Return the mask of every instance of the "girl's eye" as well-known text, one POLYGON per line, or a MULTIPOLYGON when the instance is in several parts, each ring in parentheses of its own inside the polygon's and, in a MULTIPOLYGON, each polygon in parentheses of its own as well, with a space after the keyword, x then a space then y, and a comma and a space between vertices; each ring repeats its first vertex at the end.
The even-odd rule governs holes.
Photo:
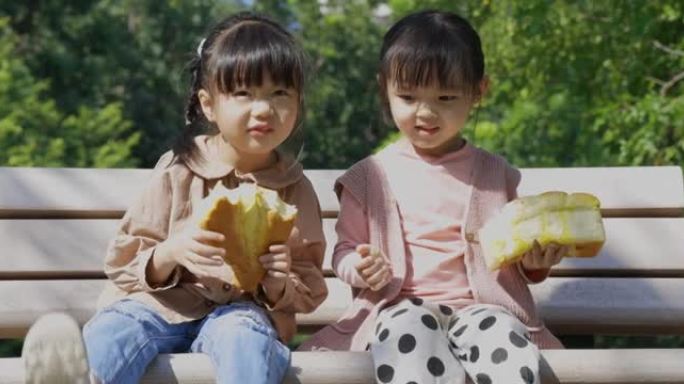
POLYGON ((404 94, 399 94, 398 97, 403 100, 407 102, 411 102, 414 101, 414 97, 412 95, 404 94))
POLYGON ((232 94, 232 96, 237 97, 247 97, 249 96, 249 92, 245 90, 235 90, 232 94))
POLYGON ((458 99, 458 96, 454 95, 441 95, 443 96, 439 96, 439 100, 442 101, 453 101, 458 99))
POLYGON ((274 96, 288 96, 289 94, 289 92, 285 89, 279 89, 273 92, 274 96))

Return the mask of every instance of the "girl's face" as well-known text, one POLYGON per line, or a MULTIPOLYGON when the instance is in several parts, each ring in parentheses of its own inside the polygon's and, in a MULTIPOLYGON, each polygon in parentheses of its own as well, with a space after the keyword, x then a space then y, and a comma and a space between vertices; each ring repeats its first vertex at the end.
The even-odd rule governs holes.
MULTIPOLYGON (((459 148, 461 144, 460 133, 466 122, 471 110, 478 99, 458 89, 445 89, 436 84, 407 89, 397 85, 395 81, 388 81, 387 94, 392 118, 397 127, 412 144, 418 153, 433 156, 439 156, 459 148)), ((482 81, 480 89, 482 95, 486 87, 486 80, 482 81)))
POLYGON ((230 93, 217 93, 211 96, 206 90, 201 90, 199 95, 203 110, 208 120, 216 124, 224 141, 230 145, 238 154, 247 155, 268 155, 277 147, 287 139, 294 128, 299 111, 299 92, 292 88, 288 88, 283 85, 273 83, 270 75, 265 73, 261 86, 241 87, 237 88, 230 93))

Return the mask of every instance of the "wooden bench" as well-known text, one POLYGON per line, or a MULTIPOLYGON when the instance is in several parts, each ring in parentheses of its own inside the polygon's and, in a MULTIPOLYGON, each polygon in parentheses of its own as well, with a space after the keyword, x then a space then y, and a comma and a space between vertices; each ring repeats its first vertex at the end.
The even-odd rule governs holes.
MULTIPOLYGON (((607 241, 599 257, 591 259, 566 259, 553 270, 551 279, 531 288, 546 322, 554 333, 561 335, 611 334, 636 335, 684 334, 684 185, 680 167, 624 167, 620 168, 582 168, 524 169, 519 194, 528 195, 548 190, 585 191, 597 195, 602 202, 607 241)), ((36 318, 49 311, 65 311, 82 323, 93 315, 95 301, 104 282, 102 261, 107 244, 114 233, 118 220, 147 181, 150 170, 11 168, 0 168, 0 338, 21 338, 36 318)), ((580 383, 684 383, 684 349, 575 349, 545 351, 544 382, 580 383)), ((340 170, 311 170, 306 173, 314 184, 321 201, 328 244, 325 267, 330 293, 328 299, 314 313, 297 316, 302 332, 312 331, 336 319, 350 300, 350 291, 333 276, 330 266, 331 252, 336 239, 334 228, 338 206, 331 187, 340 170)), ((373 370, 368 353, 295 352, 287 383, 373 383, 373 370)), ((160 356, 149 369, 144 382, 213 383, 213 368, 205 355, 180 354, 160 356)), ((23 383, 23 364, 20 358, 0 358, 0 383, 23 383)))

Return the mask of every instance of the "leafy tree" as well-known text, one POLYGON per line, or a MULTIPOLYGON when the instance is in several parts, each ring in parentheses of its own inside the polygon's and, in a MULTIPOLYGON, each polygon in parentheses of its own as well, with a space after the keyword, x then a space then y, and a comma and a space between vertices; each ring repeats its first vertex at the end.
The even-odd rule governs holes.
POLYGON ((55 101, 57 109, 65 113, 79 115, 82 107, 102 108, 111 103, 119 103, 125 119, 132 122, 134 129, 140 133, 139 141, 134 149, 134 162, 144 166, 152 166, 162 152, 166 151, 184 124, 183 111, 188 81, 184 65, 212 22, 241 7, 237 2, 215 2, 206 0, 161 2, 152 0, 135 1, 131 0, 118 1, 100 0, 86 2, 77 0, 48 0, 37 2, 0 2, 0 11, 12 15, 11 23, 18 36, 17 49, 35 78, 51 80, 43 91, 55 101))
POLYGON ((18 39, 9 27, 7 18, 0 18, 0 149, 0 163, 13 166, 57 166, 62 165, 88 167, 134 166, 137 160, 131 156, 131 149, 137 144, 140 133, 130 133, 131 123, 123 118, 120 104, 110 104, 100 109, 81 107, 77 114, 65 115, 59 110, 55 101, 45 95, 50 83, 45 80, 36 80, 24 62, 15 52, 18 39))

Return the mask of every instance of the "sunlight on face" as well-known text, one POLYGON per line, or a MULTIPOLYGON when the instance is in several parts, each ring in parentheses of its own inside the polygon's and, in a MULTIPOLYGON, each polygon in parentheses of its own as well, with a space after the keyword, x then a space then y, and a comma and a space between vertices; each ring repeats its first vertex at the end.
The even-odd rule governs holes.
POLYGON ((402 133, 413 145, 419 153, 434 156, 439 156, 459 148, 461 144, 460 132, 465 125, 471 110, 477 100, 473 96, 466 93, 461 89, 446 89, 434 84, 428 86, 410 87, 403 87, 390 80, 387 87, 387 92, 390 109, 393 120, 397 127, 402 133))

